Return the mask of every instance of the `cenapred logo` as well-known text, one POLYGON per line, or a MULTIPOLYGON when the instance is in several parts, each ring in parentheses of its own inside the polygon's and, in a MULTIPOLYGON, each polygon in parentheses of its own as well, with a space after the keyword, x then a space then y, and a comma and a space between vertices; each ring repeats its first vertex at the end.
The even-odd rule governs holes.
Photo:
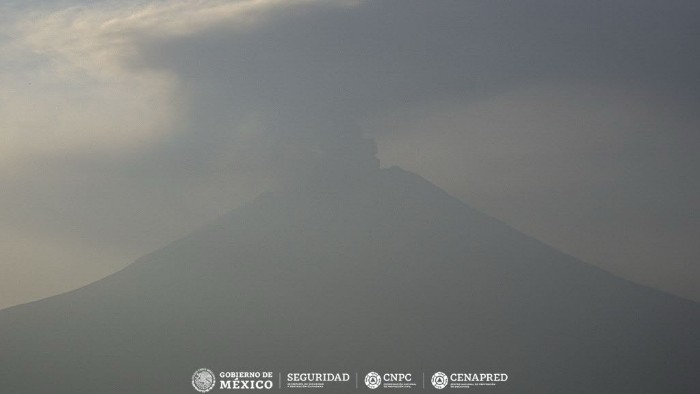
POLYGON ((431 381, 432 385, 437 389, 442 389, 446 387, 449 381, 447 376, 445 373, 441 372, 437 372, 432 375, 431 381))
POLYGON ((379 387, 381 384, 382 379, 381 378, 379 374, 375 372, 370 372, 366 375, 365 379, 365 383, 367 387, 371 389, 375 389, 379 387))
POLYGON ((215 374, 210 370, 206 368, 199 368, 192 376, 192 384, 195 389, 199 392, 205 393, 211 390, 215 385, 216 381, 215 374))

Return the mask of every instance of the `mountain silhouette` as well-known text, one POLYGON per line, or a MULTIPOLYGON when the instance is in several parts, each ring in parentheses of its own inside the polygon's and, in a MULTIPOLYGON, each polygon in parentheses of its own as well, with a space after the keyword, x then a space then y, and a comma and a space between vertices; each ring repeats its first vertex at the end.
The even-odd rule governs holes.
MULTIPOLYGON (((360 392, 364 373, 373 370, 432 374, 436 371, 507 372, 508 381, 493 387, 474 387, 469 392, 558 393, 700 393, 700 308, 698 304, 623 280, 545 245, 465 205, 418 176, 394 167, 375 171, 325 187, 287 189, 266 194, 188 236, 142 258, 117 273, 72 292, 0 311, 0 393, 193 393, 192 372, 203 367, 218 371, 341 372, 360 373, 360 392)), ((354 384, 331 391, 356 392, 354 384)))

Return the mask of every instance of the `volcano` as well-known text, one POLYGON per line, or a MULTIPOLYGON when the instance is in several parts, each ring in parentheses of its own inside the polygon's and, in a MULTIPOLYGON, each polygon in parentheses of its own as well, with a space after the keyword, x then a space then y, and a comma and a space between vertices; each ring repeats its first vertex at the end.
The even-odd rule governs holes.
POLYGON ((359 389, 352 383, 333 392, 370 390, 361 381, 367 371, 413 371, 422 390, 419 373, 427 374, 426 391, 433 390, 428 377, 435 371, 507 373, 508 380, 493 386, 471 388, 470 392, 565 393, 700 393, 700 305, 626 281, 551 248, 470 207, 416 175, 394 167, 330 186, 290 189, 267 193, 233 212, 158 251, 142 257, 119 272, 77 290, 0 312, 0 393, 193 393, 191 374, 202 366, 217 371, 274 371, 276 375, 281 372, 349 372, 360 376, 359 389))

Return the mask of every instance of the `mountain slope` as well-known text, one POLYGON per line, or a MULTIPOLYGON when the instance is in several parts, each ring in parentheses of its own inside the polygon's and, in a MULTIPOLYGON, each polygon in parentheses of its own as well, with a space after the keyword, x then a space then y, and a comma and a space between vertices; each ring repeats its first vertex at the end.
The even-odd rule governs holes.
POLYGON ((332 187, 269 193, 185 238, 140 259, 118 273, 76 291, 0 312, 0 380, 3 392, 16 393, 192 393, 191 372, 205 366, 215 371, 253 370, 319 372, 331 371, 406 370, 431 372, 436 370, 499 371, 508 373, 509 381, 484 392, 631 392, 700 392, 700 382, 693 376, 700 368, 700 309, 699 305, 628 282, 574 259, 528 237, 472 209, 413 174, 393 167, 332 187))

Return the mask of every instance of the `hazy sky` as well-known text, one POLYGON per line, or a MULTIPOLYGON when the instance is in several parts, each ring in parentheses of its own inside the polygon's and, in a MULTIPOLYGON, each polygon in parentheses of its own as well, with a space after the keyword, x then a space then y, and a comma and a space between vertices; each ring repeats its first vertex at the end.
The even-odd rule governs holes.
POLYGON ((649 1, 333 1, 135 1, 4 2, 0 15, 0 307, 33 300, 88 283, 181 236, 270 188, 303 182, 372 163, 375 139, 382 167, 398 165, 422 175, 464 201, 564 251, 624 277, 700 301, 700 209, 700 77, 700 6, 697 2, 649 1))

